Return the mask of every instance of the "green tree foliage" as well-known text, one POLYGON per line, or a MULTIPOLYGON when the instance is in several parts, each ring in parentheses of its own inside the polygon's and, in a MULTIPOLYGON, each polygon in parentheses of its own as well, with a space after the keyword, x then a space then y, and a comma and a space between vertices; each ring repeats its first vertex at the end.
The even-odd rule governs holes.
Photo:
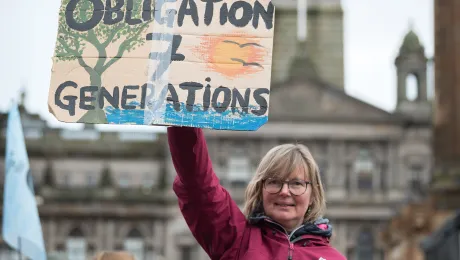
MULTIPOLYGON (((125 53, 133 50, 145 43, 145 32, 149 25, 147 21, 134 25, 130 25, 123 20, 121 22, 111 25, 106 25, 102 20, 92 29, 85 31, 80 31, 74 30, 68 26, 65 16, 67 12, 73 12, 65 9, 71 0, 63 0, 61 6, 59 14, 60 18, 55 56, 57 61, 66 61, 77 60, 79 64, 83 67, 90 77, 91 86, 102 86, 102 74, 122 57, 125 53), (83 53, 89 45, 97 51, 97 60, 90 62, 86 59, 92 59, 95 57, 84 57, 83 53), (107 57, 107 47, 115 43, 119 46, 115 57, 107 57)), ((93 4, 88 0, 79 0, 73 13, 73 16, 77 22, 81 23, 90 20, 93 14, 93 4)), ((97 123, 107 123, 105 114, 97 105, 95 110, 89 110, 78 122, 97 123)), ((142 10, 142 0, 134 0, 133 16, 139 17, 142 10)), ((111 0, 113 7, 119 1, 111 0)), ((92 104, 97 104, 98 94, 92 104)), ((121 9, 126 10, 125 6, 121 9)), ((106 4, 106 0, 102 1, 106 4)))

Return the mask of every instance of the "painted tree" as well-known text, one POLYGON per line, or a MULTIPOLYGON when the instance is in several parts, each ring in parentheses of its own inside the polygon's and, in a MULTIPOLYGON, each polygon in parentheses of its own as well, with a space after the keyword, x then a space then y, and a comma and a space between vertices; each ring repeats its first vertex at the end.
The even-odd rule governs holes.
MULTIPOLYGON (((120 59, 124 54, 133 50, 145 43, 145 32, 149 25, 149 23, 139 19, 137 23, 133 25, 128 24, 123 19, 119 22, 114 24, 108 25, 102 20, 94 27, 88 30, 81 31, 72 29, 68 24, 66 20, 66 12, 73 12, 73 19, 80 24, 88 21, 92 18, 95 7, 94 3, 99 1, 101 4, 107 1, 92 0, 63 0, 59 14, 60 18, 58 29, 58 36, 55 56, 57 61, 69 61, 76 60, 87 71, 92 86, 102 86, 102 74, 120 59), (83 56, 83 53, 88 44, 94 47, 98 53, 96 62, 88 63, 83 56), (107 57, 107 47, 115 42, 119 47, 115 57, 107 57), (69 4, 75 6, 75 10, 71 11, 67 10, 69 4)), ((95 106, 95 110, 88 111, 78 122, 95 123, 108 123, 104 111, 98 105, 98 91, 92 94, 97 99, 92 101, 92 105, 95 106)), ((131 12, 123 5, 125 1, 119 0, 111 0, 107 2, 114 8, 120 7, 133 17, 142 10, 142 0, 127 0, 132 2, 131 12)), ((105 15, 112 15, 114 14, 106 12, 105 15)), ((150 5, 151 10, 155 10, 150 5)))

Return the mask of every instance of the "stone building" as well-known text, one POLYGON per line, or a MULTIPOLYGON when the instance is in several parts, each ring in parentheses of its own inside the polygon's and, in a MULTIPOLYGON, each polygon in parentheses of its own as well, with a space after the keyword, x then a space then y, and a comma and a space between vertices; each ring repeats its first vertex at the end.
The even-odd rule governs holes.
MULTIPOLYGON (((409 184, 423 185, 428 182, 432 166, 431 139, 431 105, 427 95, 427 59, 416 35, 410 31, 405 38, 395 63, 398 80, 395 84, 398 94, 397 108, 392 114, 347 95, 344 90, 343 45, 343 13, 339 0, 324 0, 310 1, 308 29, 310 36, 306 42, 296 41, 296 0, 282 0, 277 5, 273 60, 273 72, 269 122, 257 132, 206 131, 209 148, 217 174, 238 203, 242 204, 244 187, 254 171, 261 157, 274 145, 287 142, 301 142, 309 147, 320 166, 327 196, 328 208, 326 216, 334 225, 333 245, 350 259, 383 259, 383 243, 378 235, 382 226, 391 218, 395 208, 406 198, 409 184), (407 78, 412 75, 417 79, 417 96, 414 100, 407 97, 407 78)), ((141 259, 165 258, 169 260, 208 259, 191 235, 179 211, 171 186, 175 173, 170 160, 165 133, 152 134, 129 132, 99 132, 90 126, 80 130, 50 129, 41 118, 21 109, 22 119, 37 196, 47 250, 58 259, 81 260, 100 250, 123 249, 134 253, 141 259)), ((11 253, 4 247, 0 254, 1 259, 11 253)), ((6 115, 1 115, 0 122, 4 130, 6 115)), ((5 141, 1 141, 0 148, 3 157, 5 141)), ((3 174, 4 160, 0 158, 0 170, 3 174)))
POLYGON ((389 222, 382 235, 386 253, 387 259, 396 260, 402 259, 429 260, 439 259, 452 260, 460 258, 460 214, 458 210, 460 206, 460 105, 458 101, 460 94, 460 82, 458 78, 459 70, 456 65, 459 61, 460 52, 456 49, 460 34, 458 30, 460 9, 457 1, 453 0, 442 1, 434 1, 435 68, 435 96, 433 120, 433 166, 430 184, 419 192, 403 205, 398 212, 389 222))

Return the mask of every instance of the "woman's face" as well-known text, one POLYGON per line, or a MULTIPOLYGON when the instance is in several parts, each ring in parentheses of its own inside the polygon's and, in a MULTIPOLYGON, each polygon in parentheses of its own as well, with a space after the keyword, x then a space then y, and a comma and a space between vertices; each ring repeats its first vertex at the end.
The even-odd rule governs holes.
MULTIPOLYGON (((265 186, 263 189, 263 206, 266 215, 284 227, 287 231, 291 231, 302 224, 304 219, 304 216, 311 202, 311 185, 306 183, 306 189, 299 186, 301 182, 297 182, 298 184, 291 186, 291 190, 297 189, 302 191, 305 190, 302 195, 295 195, 290 192, 287 183, 284 183, 279 193, 273 194, 267 191, 267 184, 271 181, 266 181, 265 186)), ((289 181, 293 180, 306 181, 311 181, 306 179, 306 175, 301 167, 300 167, 289 175, 288 179, 280 181, 289 181)))

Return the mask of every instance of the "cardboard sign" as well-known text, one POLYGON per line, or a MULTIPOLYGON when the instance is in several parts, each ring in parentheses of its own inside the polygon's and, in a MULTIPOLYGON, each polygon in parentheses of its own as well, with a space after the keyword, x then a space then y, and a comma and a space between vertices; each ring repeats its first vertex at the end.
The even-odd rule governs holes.
POLYGON ((59 26, 53 62, 51 83, 48 102, 50 111, 59 121, 104 124, 173 125, 232 130, 256 130, 268 121, 275 6, 269 0, 74 0, 63 0, 60 10, 59 26))

